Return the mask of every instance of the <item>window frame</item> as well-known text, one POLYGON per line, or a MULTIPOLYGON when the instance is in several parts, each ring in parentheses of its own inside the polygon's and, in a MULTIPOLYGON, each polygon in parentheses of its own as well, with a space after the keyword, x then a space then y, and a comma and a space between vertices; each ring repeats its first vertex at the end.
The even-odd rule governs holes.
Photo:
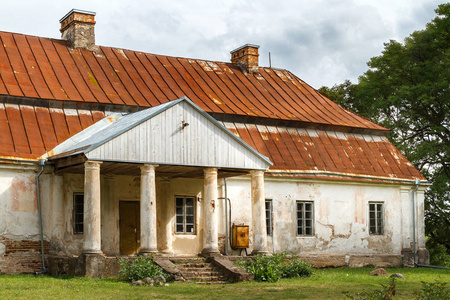
POLYGON ((385 207, 384 202, 378 201, 369 201, 368 204, 368 211, 369 215, 368 219, 369 235, 384 235, 385 229, 384 231, 385 225, 385 207), (374 212, 374 218, 371 217, 372 212, 371 208, 372 204, 376 210, 372 211, 374 212), (372 227, 374 227, 376 232, 372 232, 372 227), (372 224, 372 220, 374 220, 375 224, 373 226, 372 224), (380 204, 381 205, 381 209, 379 209, 380 204), (381 219, 381 225, 379 224, 381 219), (381 216, 378 215, 381 214, 381 216))
POLYGON ((73 195, 73 208, 72 206, 73 212, 72 228, 74 236, 75 235, 83 235, 84 233, 84 193, 80 192, 74 192, 73 195), (77 212, 77 206, 81 206, 82 208, 81 212, 77 212), (80 223, 81 225, 81 231, 79 228, 80 223), (81 221, 79 218, 81 215, 81 221), (81 203, 78 202, 81 200, 81 203))
POLYGON ((174 203, 175 207, 174 216, 175 216, 174 221, 174 233, 177 235, 196 235, 197 233, 197 198, 196 196, 184 195, 175 195, 174 198, 174 203), (187 215, 186 212, 186 199, 192 199, 192 201, 193 213, 187 215), (177 213, 177 207, 181 207, 177 205, 177 199, 182 197, 183 201, 183 205, 181 206, 183 210, 183 212, 181 215, 177 213), (193 217, 193 222, 191 223, 186 223, 186 219, 189 215, 193 217), (180 216, 184 219, 182 224, 178 222, 176 218, 180 216), (193 231, 189 232, 187 230, 187 225, 192 225, 193 227, 193 231), (183 231, 178 231, 178 226, 181 224, 183 227, 183 231))
POLYGON ((296 236, 299 237, 314 237, 315 227, 315 216, 314 201, 304 200, 297 200, 296 203, 296 236), (307 214, 306 206, 307 204, 311 205, 311 210, 309 211, 311 214, 311 218, 306 218, 306 212, 307 214), (307 227, 306 225, 307 221, 311 221, 311 226, 307 227), (307 229, 310 227, 311 231, 310 233, 307 233, 307 229), (299 208, 299 204, 302 204, 302 208, 300 211, 299 208), (299 213, 303 214, 302 215, 301 218, 299 217, 299 213), (302 232, 301 234, 300 232, 300 228, 302 232))
POLYGON ((273 200, 271 199, 265 199, 265 208, 266 226, 266 232, 268 236, 273 236, 273 200), (268 209, 267 204, 269 204, 269 208, 268 209))

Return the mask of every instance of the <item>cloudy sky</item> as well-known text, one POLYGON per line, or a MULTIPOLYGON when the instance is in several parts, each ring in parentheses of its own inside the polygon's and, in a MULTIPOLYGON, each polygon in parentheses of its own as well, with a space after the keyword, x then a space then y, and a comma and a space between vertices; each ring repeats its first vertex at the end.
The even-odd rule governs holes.
POLYGON ((269 66, 269 51, 273 67, 288 69, 315 88, 342 83, 346 78, 356 82, 358 76, 367 70, 367 60, 382 53, 383 44, 391 39, 401 41, 413 31, 424 29, 426 24, 435 17, 434 9, 446 1, 424 0, 230 0, 225 1, 219 0, 126 0, 26 0, 4 1, 0 1, 0 30, 54 38, 59 38, 59 19, 73 8, 96 12, 96 41, 97 45, 110 46, 166 55, 229 62, 231 50, 247 43, 260 45, 260 66, 269 66))

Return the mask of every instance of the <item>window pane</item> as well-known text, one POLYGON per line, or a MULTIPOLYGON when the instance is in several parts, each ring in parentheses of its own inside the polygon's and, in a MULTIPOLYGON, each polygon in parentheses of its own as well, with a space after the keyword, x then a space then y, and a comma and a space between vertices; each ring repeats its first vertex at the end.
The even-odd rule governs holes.
POLYGON ((183 224, 183 218, 184 220, 183 216, 177 216, 176 219, 176 223, 181 224, 183 224))
POLYGON ((192 216, 186 216, 186 223, 189 223, 193 224, 194 222, 194 217, 192 216))
POLYGON ((177 207, 176 210, 176 214, 179 215, 183 215, 183 207, 177 207))
POLYGON ((186 198, 186 206, 193 206, 193 198, 186 198))
POLYGON ((193 215, 194 213, 194 208, 192 207, 186 207, 186 215, 193 215))
POLYGON ((176 206, 183 206, 183 198, 176 198, 176 206))
POLYGON ((83 233, 83 224, 75 224, 75 232, 78 233, 83 233))
POLYGON ((176 231, 179 232, 183 232, 183 225, 177 225, 176 227, 176 231))
POLYGON ((186 228, 186 232, 189 233, 194 233, 194 226, 192 225, 187 225, 186 228))

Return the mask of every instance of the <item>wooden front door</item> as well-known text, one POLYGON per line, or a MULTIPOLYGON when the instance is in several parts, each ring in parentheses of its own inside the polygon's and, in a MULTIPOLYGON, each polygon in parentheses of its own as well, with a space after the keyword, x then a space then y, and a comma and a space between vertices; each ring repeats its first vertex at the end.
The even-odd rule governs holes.
POLYGON ((135 254, 139 252, 140 248, 140 203, 137 201, 120 201, 119 205, 120 231, 120 254, 125 255, 135 254))

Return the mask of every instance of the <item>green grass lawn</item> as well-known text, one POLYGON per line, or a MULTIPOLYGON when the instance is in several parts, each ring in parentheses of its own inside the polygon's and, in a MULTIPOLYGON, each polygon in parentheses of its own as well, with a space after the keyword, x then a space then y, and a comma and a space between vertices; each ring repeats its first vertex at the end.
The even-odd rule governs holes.
MULTIPOLYGON (((91 279, 83 277, 57 277, 26 275, 0 275, 0 299, 143 299, 147 298, 166 299, 318 299, 345 299, 345 291, 355 296, 358 292, 371 291, 381 288, 381 284, 388 284, 388 277, 375 277, 368 275, 372 269, 366 268, 351 269, 347 268, 317 270, 313 277, 302 279, 284 279, 274 283, 261 283, 253 282, 219 285, 200 285, 185 283, 170 283, 170 287, 154 287, 132 286, 128 283, 121 282, 116 279, 91 279)), ((396 280, 397 295, 395 299, 414 299, 414 291, 420 290, 422 281, 433 282, 437 280, 448 283, 446 288, 450 288, 450 270, 417 268, 403 268, 401 269, 386 269, 390 273, 401 273, 407 278, 396 280)))

